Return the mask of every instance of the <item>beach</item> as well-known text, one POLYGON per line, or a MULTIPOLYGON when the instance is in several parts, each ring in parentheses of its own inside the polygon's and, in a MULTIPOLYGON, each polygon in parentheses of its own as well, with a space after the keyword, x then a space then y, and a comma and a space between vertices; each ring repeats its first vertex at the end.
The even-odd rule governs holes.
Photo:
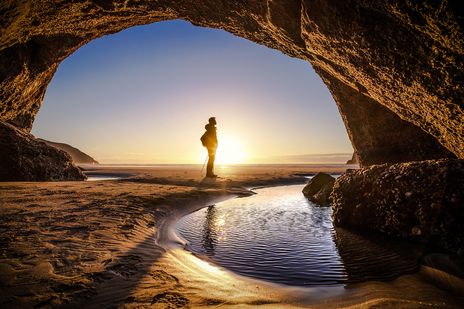
POLYGON ((290 165, 230 166, 217 168, 219 179, 203 179, 198 165, 121 166, 89 165, 83 167, 87 175, 93 177, 118 177, 114 180, 62 182, 0 182, 1 239, 0 276, 0 304, 1 308, 56 307, 70 307, 101 308, 112 307, 139 308, 228 307, 259 307, 280 308, 291 307, 340 308, 372 308, 376 306, 414 308, 434 307, 459 308, 463 301, 457 295, 437 287, 428 280, 424 270, 386 282, 374 281, 354 284, 341 288, 306 288, 285 286, 244 277, 231 272, 183 249, 183 242, 172 232, 172 225, 182 217, 194 211, 221 201, 253 194, 252 188, 306 183, 306 176, 322 171, 339 175, 346 170, 346 165, 290 165))

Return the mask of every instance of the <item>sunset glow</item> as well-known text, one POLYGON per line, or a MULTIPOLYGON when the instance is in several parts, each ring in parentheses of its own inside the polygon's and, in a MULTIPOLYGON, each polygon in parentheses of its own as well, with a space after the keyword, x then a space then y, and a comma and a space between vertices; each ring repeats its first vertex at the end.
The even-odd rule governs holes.
POLYGON ((340 162, 346 161, 353 151, 335 103, 327 88, 307 62, 289 57, 279 52, 237 37, 223 31, 197 27, 182 21, 170 21, 133 28, 90 42, 71 55, 61 64, 47 90, 43 104, 34 123, 33 134, 48 140, 67 143, 85 152, 101 163, 112 164, 204 164, 206 152, 199 139, 210 116, 216 116, 219 145, 216 160, 217 165, 235 164, 312 162, 293 155, 348 153, 340 162))
POLYGON ((230 164, 240 164, 247 163, 248 156, 246 151, 241 144, 236 138, 229 136, 222 136, 217 151, 216 156, 216 160, 217 164, 227 165, 230 164))
MULTIPOLYGON (((237 137, 229 135, 221 135, 219 131, 218 136, 219 140, 219 144, 217 149, 215 161, 217 165, 225 166, 233 164, 244 164, 249 163, 249 155, 244 146, 237 137)), ((203 163, 207 158, 207 152, 206 148, 202 148, 201 152, 199 154, 197 163, 203 163)))

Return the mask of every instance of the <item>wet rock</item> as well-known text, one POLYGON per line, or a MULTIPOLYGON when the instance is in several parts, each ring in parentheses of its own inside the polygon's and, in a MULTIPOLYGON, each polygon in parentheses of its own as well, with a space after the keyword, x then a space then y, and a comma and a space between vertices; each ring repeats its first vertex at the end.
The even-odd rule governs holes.
POLYGON ((377 165, 354 171, 343 175, 336 180, 332 194, 334 211, 333 216, 335 225, 363 230, 376 231, 400 238, 420 241, 434 247, 444 248, 456 254, 464 255, 464 230, 461 225, 464 220, 464 160, 441 159, 406 163, 377 165))
POLYGON ((327 206, 332 202, 330 197, 335 182, 335 178, 325 173, 318 173, 311 179, 310 179, 308 183, 304 188, 302 192, 309 200, 322 206, 327 206))
POLYGON ((39 181, 62 180, 83 180, 87 177, 73 164, 70 156, 66 153, 37 140, 34 136, 16 128, 9 124, 0 121, 0 181, 39 181))

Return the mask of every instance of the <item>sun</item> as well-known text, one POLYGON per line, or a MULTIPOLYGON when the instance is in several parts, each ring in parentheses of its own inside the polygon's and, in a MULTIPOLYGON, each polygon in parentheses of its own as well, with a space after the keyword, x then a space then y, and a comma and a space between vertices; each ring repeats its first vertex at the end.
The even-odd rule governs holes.
POLYGON ((219 141, 217 150, 215 163, 219 165, 241 164, 246 162, 248 156, 245 150, 239 140, 231 136, 218 136, 219 141))

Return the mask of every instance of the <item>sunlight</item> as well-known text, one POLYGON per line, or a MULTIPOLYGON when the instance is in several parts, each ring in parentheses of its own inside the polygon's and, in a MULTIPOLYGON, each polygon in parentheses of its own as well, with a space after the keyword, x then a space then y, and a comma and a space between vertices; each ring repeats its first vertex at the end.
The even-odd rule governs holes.
POLYGON ((199 140, 209 116, 217 116, 219 145, 215 168, 225 169, 224 165, 260 163, 308 163, 302 155, 324 153, 349 153, 336 163, 347 162, 353 151, 337 107, 329 91, 321 79, 306 61, 295 59, 276 51, 232 35, 221 30, 196 27, 186 21, 176 20, 130 28, 117 34, 103 37, 84 46, 64 60, 46 91, 43 105, 34 121, 33 134, 50 141, 70 143, 100 163, 111 164, 204 164, 207 154, 199 140), (301 132, 319 132, 309 138, 301 132), (114 53, 103 53, 104 49, 118 51, 114 53), (93 72, 89 80, 89 68, 93 72))
POLYGON ((247 153, 240 142, 235 138, 231 136, 219 136, 219 143, 216 155, 216 161, 215 159, 216 164, 221 165, 234 164, 238 164, 245 163, 248 158, 248 154, 247 153))
MULTIPOLYGON (((220 168, 227 168, 227 165, 236 164, 242 164, 248 162, 249 158, 248 153, 243 146, 239 141, 239 139, 230 135, 224 135, 218 132, 218 146, 216 154, 215 165, 220 168)), ((207 154, 206 150, 204 147, 197 160, 200 162, 205 162, 207 154)))

